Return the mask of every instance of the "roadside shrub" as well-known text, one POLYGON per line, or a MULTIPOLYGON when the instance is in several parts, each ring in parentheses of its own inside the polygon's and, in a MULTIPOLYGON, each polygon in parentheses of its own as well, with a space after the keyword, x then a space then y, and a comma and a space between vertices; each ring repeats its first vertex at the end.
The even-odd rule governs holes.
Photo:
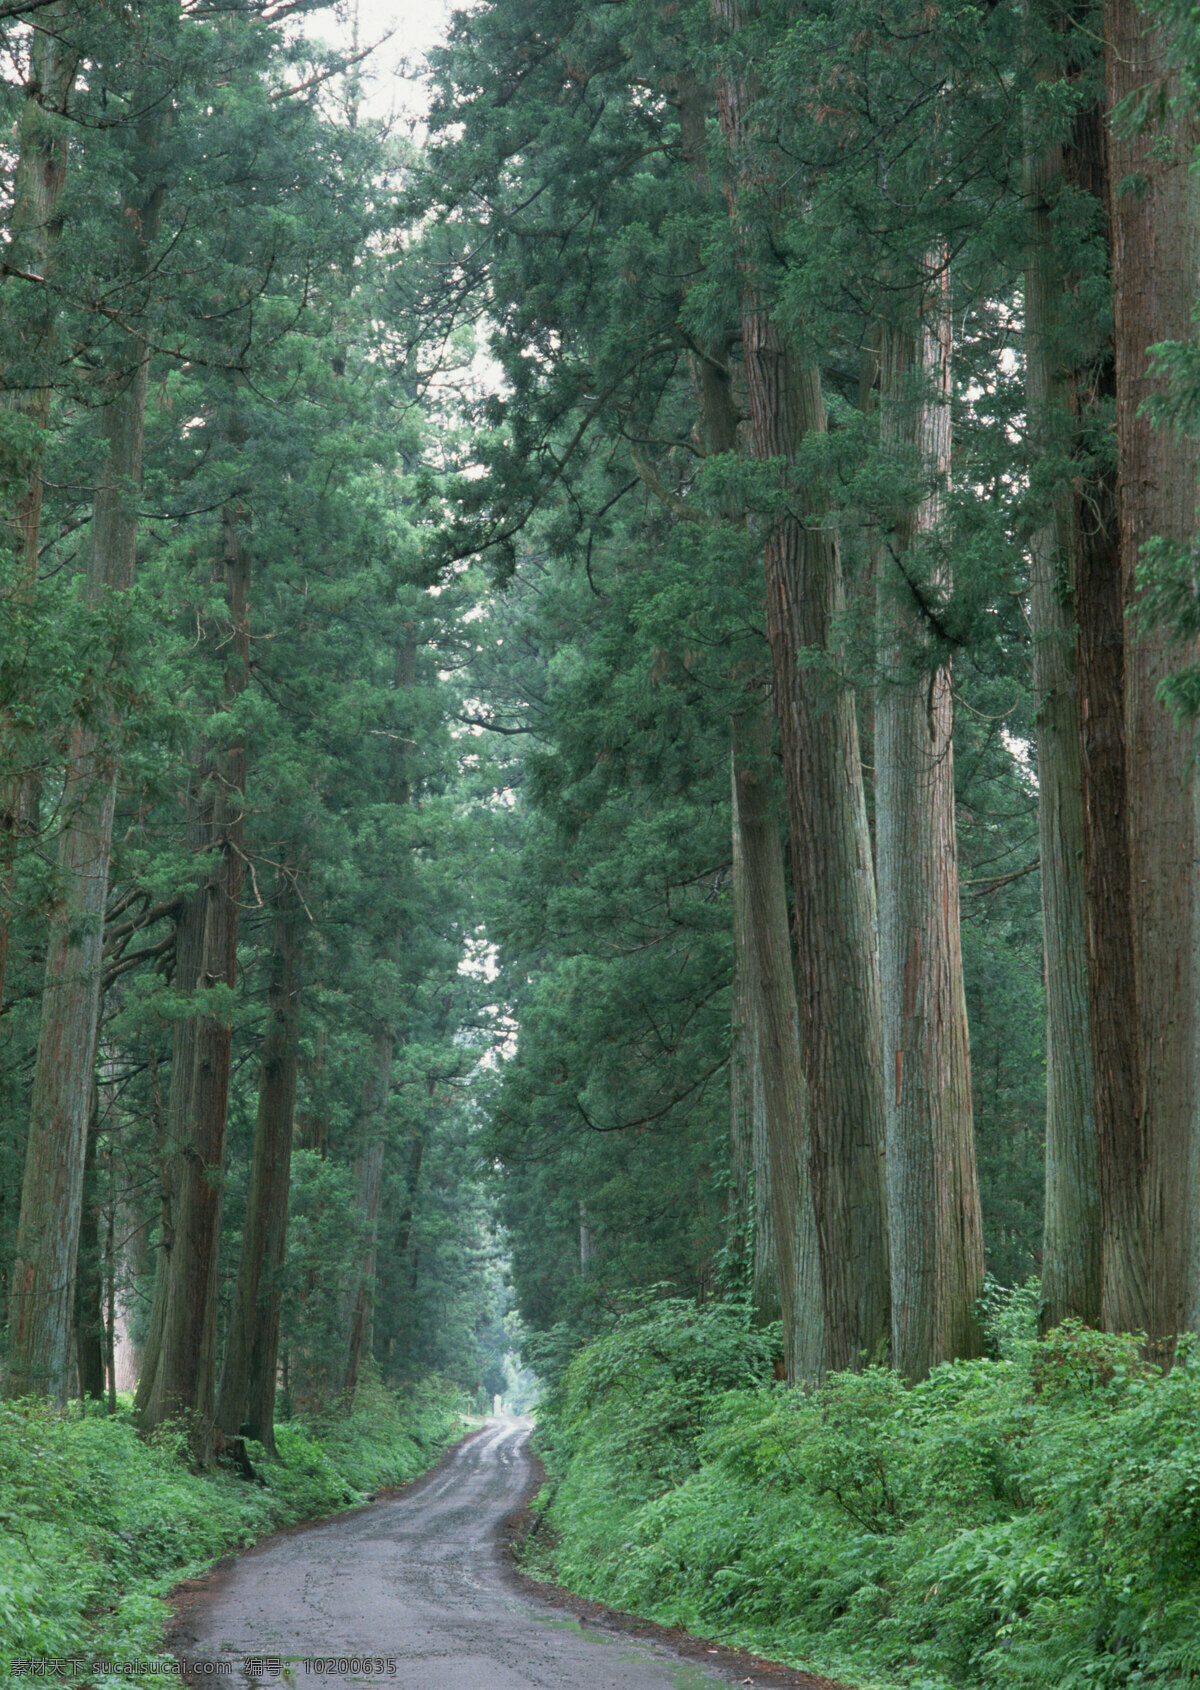
MULTIPOLYGON (((563 1551, 576 1542, 585 1558, 619 1558, 628 1535, 627 1522, 640 1504, 681 1484, 699 1466, 698 1442, 708 1422, 710 1400, 723 1392, 769 1378, 775 1349, 775 1335, 752 1328, 744 1311, 722 1306, 703 1310, 676 1298, 637 1306, 608 1333, 585 1347, 568 1366, 557 1391, 538 1408, 538 1447, 553 1481, 554 1521, 563 1532, 563 1551)), ((569 1559, 562 1570, 570 1583, 569 1559)))
POLYGON ((351 1413, 318 1421, 321 1444, 341 1475, 356 1491, 365 1492, 402 1485, 426 1470, 439 1453, 462 1432, 463 1392, 453 1384, 436 1376, 398 1390, 385 1386, 373 1361, 364 1365, 351 1413))
POLYGON ((1027 1329, 1033 1302, 1026 1296, 1023 1333, 1010 1332, 997 1359, 944 1366, 913 1387, 885 1369, 835 1376, 811 1393, 752 1383, 731 1391, 714 1381, 703 1344, 688 1376, 683 1329, 668 1366, 650 1367, 648 1397, 626 1387, 647 1370, 645 1324, 619 1328, 576 1360, 540 1434, 553 1454, 546 1508, 557 1578, 581 1593, 831 1675, 939 1690, 1106 1690, 1181 1681, 1200 1673, 1200 1362, 1189 1340, 1169 1374, 1145 1362, 1137 1337, 1100 1335, 1070 1323, 1038 1342, 1027 1329))

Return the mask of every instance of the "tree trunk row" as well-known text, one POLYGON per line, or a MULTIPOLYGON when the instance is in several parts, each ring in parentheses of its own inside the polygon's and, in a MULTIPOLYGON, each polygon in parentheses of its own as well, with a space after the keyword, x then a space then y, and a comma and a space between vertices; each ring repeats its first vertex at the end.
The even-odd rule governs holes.
MULTIPOLYGON (((116 795, 118 722, 113 708, 79 716, 72 728, 61 805, 62 821, 57 860, 57 896, 51 911, 43 1003, 9 1311, 9 1353, 5 1388, 10 1395, 39 1394, 64 1402, 68 1386, 68 1343, 72 1320, 87 1131, 100 996, 102 946, 116 795)), ((95 495, 85 593, 89 608, 107 611, 133 584, 150 352, 144 338, 137 331, 119 336, 104 375, 106 394, 100 417, 104 475, 95 495)), ((144 266, 160 220, 163 189, 151 181, 130 205, 131 270, 144 266)))
MULTIPOLYGON (((1049 1075, 1044 1318, 1049 1325, 1070 1314, 1112 1330, 1142 1331, 1162 1357, 1200 1317, 1195 1193, 1200 1187, 1198 852, 1193 728, 1174 719, 1158 689, 1195 654, 1174 645, 1170 628, 1141 625, 1139 572, 1150 540, 1189 545, 1197 517, 1197 445, 1173 430, 1156 426, 1143 408, 1164 386, 1150 371, 1152 345, 1190 339, 1200 251, 1200 203, 1191 164, 1198 136, 1179 96, 1171 37, 1133 0, 1109 0, 1104 9, 1105 100, 1081 109, 1061 146, 1029 150, 1025 166, 1031 230, 1026 276, 1031 445, 1064 464, 1052 489, 1051 523, 1033 538, 1032 605, 1039 723, 1040 829, 1046 940, 1049 1075), (1113 336, 1088 345, 1074 293, 1079 281, 1056 259, 1053 211, 1063 190, 1089 195, 1102 209, 1113 299, 1113 336), (1127 101, 1159 89, 1166 118, 1132 121, 1127 101), (1116 464, 1095 445, 1115 413, 1116 464)), ((1068 76, 1077 50, 1070 35, 1092 19, 1083 11, 1055 19, 1067 42, 1068 76)))
POLYGON ((953 704, 950 665, 937 614, 950 585, 940 558, 922 554, 922 545, 936 530, 950 473, 950 349, 949 282, 945 252, 933 251, 914 321, 882 325, 880 443, 907 465, 921 491, 897 516, 883 542, 877 586, 879 676, 875 691, 875 800, 887 1151, 888 1230, 892 1264, 892 1364, 908 1377, 919 1378, 940 1361, 980 1353, 982 1336, 973 1310, 984 1275, 982 1224, 975 1164, 969 1047, 960 939, 953 752, 953 704))

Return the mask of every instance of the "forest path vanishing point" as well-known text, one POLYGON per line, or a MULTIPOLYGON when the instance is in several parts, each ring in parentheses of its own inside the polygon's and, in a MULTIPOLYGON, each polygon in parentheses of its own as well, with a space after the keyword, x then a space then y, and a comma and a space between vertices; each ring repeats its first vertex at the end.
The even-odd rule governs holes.
POLYGON ((289 1678, 296 1690, 383 1684, 401 1690, 707 1690, 726 1684, 815 1683, 799 1675, 747 1674, 746 1658, 721 1650, 727 1658, 709 1665, 667 1647, 579 1622, 573 1612, 525 1599, 504 1560, 498 1528, 526 1499, 535 1481, 527 1420, 494 1420, 403 1496, 378 1502, 315 1527, 277 1535, 201 1583, 180 1605, 170 1642, 191 1683, 281 1690, 289 1678))

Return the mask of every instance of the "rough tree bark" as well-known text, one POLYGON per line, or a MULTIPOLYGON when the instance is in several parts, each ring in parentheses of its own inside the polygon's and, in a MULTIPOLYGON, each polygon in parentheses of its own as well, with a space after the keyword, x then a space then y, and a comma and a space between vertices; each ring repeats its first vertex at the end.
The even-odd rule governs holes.
MULTIPOLYGON (((101 983, 103 929, 117 783, 116 722, 111 709, 82 715, 72 727, 61 807, 63 818, 57 861, 58 894, 50 915, 44 995, 30 1111, 30 1126, 9 1308, 9 1354, 5 1388, 9 1395, 38 1394, 65 1401, 88 1115, 101 983)), ((104 378, 108 392, 100 416, 104 480, 96 489, 86 584, 86 603, 98 610, 133 586, 149 358, 146 341, 135 331, 122 335, 104 378)), ((144 272, 160 221, 164 187, 152 181, 127 206, 130 275, 144 272)))
POLYGON ((731 988, 730 1113, 729 1153, 730 1191, 726 1217, 726 1248, 737 1284, 753 1278, 757 1241, 755 1237, 753 1147, 755 1094, 754 1079, 755 1056, 748 983, 748 959, 743 872, 735 810, 732 834, 733 972, 731 988))
MULTIPOLYGON (((174 1237, 175 1204, 181 1176, 181 1155, 178 1147, 183 1144, 190 1116, 195 1055, 196 1019, 190 1015, 176 1020, 173 1037, 170 1087, 165 1124, 159 1116, 160 1223, 149 1331, 139 1359, 139 1373, 133 1413, 139 1421, 145 1416, 155 1383, 162 1341, 170 1258, 174 1237)), ((204 939, 205 895, 202 887, 182 902, 176 919, 174 988, 183 998, 193 995, 199 983, 204 939)), ((202 808, 201 799, 206 782, 206 770, 202 760, 195 789, 187 794, 187 845, 197 858, 211 848, 211 819, 202 808)))
POLYGON ((268 1019, 263 1048, 245 1225, 218 1400, 216 1422, 227 1434, 248 1436, 262 1443, 268 1456, 274 1456, 274 1407, 279 1343, 282 1279, 286 1246, 290 1169, 298 1074, 301 965, 299 950, 300 907, 294 871, 285 866, 278 874, 267 995, 268 1019))
POLYGON ((787 1375, 790 1381, 818 1381, 825 1368, 824 1306, 820 1254, 806 1149, 808 1098, 800 1061, 799 1020, 790 941, 782 845, 770 792, 773 733, 765 706, 752 715, 733 718, 735 821, 743 867, 751 1009, 757 1061, 757 1082, 762 1091, 771 1220, 774 1237, 787 1375))
MULTIPOLYGON (((745 893, 745 868, 737 816, 737 768, 731 769, 734 962, 731 1001, 730 1122, 730 1198, 727 1219, 727 1246, 736 1275, 745 1277, 748 1262, 751 1298, 758 1317, 766 1323, 781 1317, 779 1275, 772 1220, 764 1093, 759 1057, 749 929, 750 909, 745 893)), ((690 364, 698 417, 698 436, 704 456, 737 452, 739 416, 732 392, 730 345, 716 343, 700 347, 691 354, 690 364)), ((712 191, 706 130, 714 99, 691 66, 684 66, 675 77, 670 93, 678 114, 681 149, 698 196, 706 199, 712 191)), ((733 525, 743 520, 742 513, 732 507, 725 515, 733 525)), ((704 261, 698 245, 694 250, 697 272, 704 261)))
MULTIPOLYGON (((141 1418, 144 1426, 153 1427, 172 1417, 186 1416, 192 1456, 203 1464, 210 1459, 214 1419, 217 1273, 232 1031, 227 1005, 209 1000, 195 1022, 189 1093, 180 1140, 169 1148, 178 1155, 171 1244, 161 1285, 163 1308, 157 1364, 141 1418)), ((241 887, 244 873, 244 829, 245 747, 240 736, 214 759, 211 772, 212 844, 209 873, 203 890, 204 922, 198 985, 203 992, 235 986, 241 887)), ((248 596, 251 560, 240 536, 238 513, 230 507, 224 514, 223 569, 231 634, 225 672, 225 703, 228 710, 247 683, 249 669, 248 596)))
POLYGON ((84 1177, 76 1282, 75 1321, 75 1346, 79 1377, 79 1395, 83 1399, 103 1400, 105 1395, 105 1353, 102 1311, 103 1295, 102 1255, 99 1231, 97 1161, 99 1126, 99 1090, 93 1088, 85 1156, 84 1177))
MULTIPOLYGON (((824 1362, 824 1312, 811 1184, 806 1089, 800 1063, 798 1015, 782 849, 768 792, 772 759, 769 709, 752 704, 732 721, 732 847, 735 955, 731 1025, 731 1235, 739 1251, 751 1242, 751 1296, 759 1319, 782 1318, 786 1368, 789 1378, 818 1378, 824 1362)), ((694 347, 691 364, 704 455, 738 453, 740 415, 733 391, 733 349, 727 341, 694 347)), ((698 193, 711 194, 706 128, 714 104, 712 93, 689 67, 679 73, 672 88, 680 123, 681 146, 698 193)), ((746 511, 731 500, 723 517, 734 526, 745 526, 746 511)), ((764 691, 765 677, 736 676, 747 694, 764 691)))
MULTIPOLYGON (((809 1088, 812 1184, 821 1257, 826 1320, 825 1361, 830 1369, 857 1368, 884 1352, 889 1336, 889 1295, 885 1197, 881 1020, 874 884, 854 700, 832 666, 800 661, 802 655, 831 653, 844 593, 838 541, 812 499, 801 513, 794 495, 772 521, 764 551, 768 632, 785 780, 796 921, 803 1069, 809 1088)), ((826 418, 818 370, 800 359, 775 323, 756 268, 761 257, 740 208, 743 193, 764 205, 777 193, 766 169, 755 157, 750 83, 733 67, 718 75, 720 124, 732 157, 731 210, 743 257, 742 341, 746 372, 751 456, 788 470, 807 434, 825 432, 826 418)), ((713 0, 717 20, 735 36, 754 11, 740 0, 713 0)))
POLYGON ((390 1024, 377 1030, 374 1042, 374 1059, 364 1081, 358 1123, 354 1164, 356 1209, 363 1232, 363 1248, 346 1301, 347 1353, 341 1393, 348 1409, 352 1405, 363 1354, 370 1346, 369 1332, 375 1287, 378 1218, 384 1160, 385 1113, 390 1090, 394 1035, 390 1024))
MULTIPOLYGON (((1078 485, 1082 466, 1072 462, 1095 403, 1085 395, 1090 372, 1112 359, 1097 345, 1085 366, 1080 351, 1083 326, 1056 248, 1055 210, 1068 183, 1103 200, 1103 183, 1088 182, 1089 162, 1102 154, 1099 109, 1079 113, 1066 143, 1047 144, 1030 128, 1024 159, 1024 189, 1029 220, 1025 262, 1026 383, 1030 466, 1053 465, 1049 517, 1030 539, 1030 608, 1033 642, 1032 674, 1036 714, 1039 841, 1046 1011, 1047 1116, 1041 1319, 1046 1330, 1072 1315, 1095 1327, 1100 1320, 1100 1227, 1084 879, 1085 840, 1080 710, 1077 671, 1077 589, 1089 566, 1080 556, 1086 535, 1104 509, 1111 515, 1111 489, 1078 485)), ((1119 695, 1102 702, 1101 710, 1119 710, 1119 695)))
POLYGON ((876 830, 887 1131, 887 1181, 892 1303, 892 1362, 906 1377, 918 1380, 943 1360, 980 1354, 982 1335, 973 1311, 985 1270, 974 1147, 969 1048, 959 926, 950 663, 934 628, 946 584, 943 571, 920 556, 921 542, 939 520, 950 463, 950 336, 948 280, 943 254, 934 252, 924 300, 914 303, 914 322, 883 324, 880 363, 882 445, 910 465, 922 488, 918 497, 898 513, 881 548, 877 589, 879 666, 874 719, 876 830))
MULTIPOLYGON (((1200 1077, 1196 1059, 1200 989, 1197 965, 1197 826, 1192 781, 1193 729, 1175 722, 1156 695, 1159 684, 1189 655, 1172 648, 1169 630, 1136 631, 1137 572, 1143 546, 1154 537, 1185 543, 1195 531, 1198 445, 1152 423, 1140 408, 1162 384, 1148 375, 1148 347, 1161 341, 1191 339, 1196 276, 1200 267, 1200 206, 1191 165, 1196 143, 1195 125, 1178 119, 1170 103, 1178 85, 1170 66, 1170 39, 1133 0, 1107 0, 1104 10, 1108 172, 1113 286, 1120 585, 1125 634, 1123 678, 1126 826, 1133 971, 1124 1011, 1137 1039, 1136 1062, 1118 1041, 1110 1052, 1097 1043, 1097 1076, 1121 1063, 1122 1087, 1111 1108, 1097 1106, 1103 1259, 1102 1318, 1107 1329, 1145 1330, 1153 1342, 1166 1345, 1194 1318, 1189 1277, 1200 1077), (1156 89, 1165 97, 1171 130, 1151 121, 1135 133, 1118 108, 1129 95, 1156 89)), ((1097 968, 1123 966, 1118 935, 1097 934, 1097 968)), ((1088 913, 1099 925, 1109 912, 1101 903, 1088 913)))
POLYGON ((765 1323, 782 1319, 779 1270, 774 1227, 765 1092, 759 1048, 759 1017, 753 981, 754 965, 750 906, 739 812, 736 759, 731 766, 732 863, 734 958, 731 1022, 731 1176, 733 1188, 730 1207, 731 1251, 736 1249, 739 1263, 749 1250, 749 1287, 756 1318, 765 1323))

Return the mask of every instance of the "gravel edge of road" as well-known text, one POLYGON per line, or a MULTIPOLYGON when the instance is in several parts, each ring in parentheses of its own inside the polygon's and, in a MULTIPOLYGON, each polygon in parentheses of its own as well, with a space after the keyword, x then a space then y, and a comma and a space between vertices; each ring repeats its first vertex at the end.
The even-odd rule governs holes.
POLYGON ((534 1474, 534 1481, 518 1509, 500 1521, 497 1528, 498 1563, 505 1580, 520 1594, 545 1606, 565 1610, 591 1628, 616 1632, 666 1646, 680 1655, 721 1671, 734 1683, 751 1683, 760 1690, 852 1690, 844 1683, 808 1673, 715 1640, 696 1637, 682 1629, 668 1627, 578 1595, 558 1585, 533 1578, 521 1569, 518 1558, 522 1547, 537 1523, 531 1506, 546 1479, 544 1469, 537 1455, 527 1444, 525 1454, 534 1474))

